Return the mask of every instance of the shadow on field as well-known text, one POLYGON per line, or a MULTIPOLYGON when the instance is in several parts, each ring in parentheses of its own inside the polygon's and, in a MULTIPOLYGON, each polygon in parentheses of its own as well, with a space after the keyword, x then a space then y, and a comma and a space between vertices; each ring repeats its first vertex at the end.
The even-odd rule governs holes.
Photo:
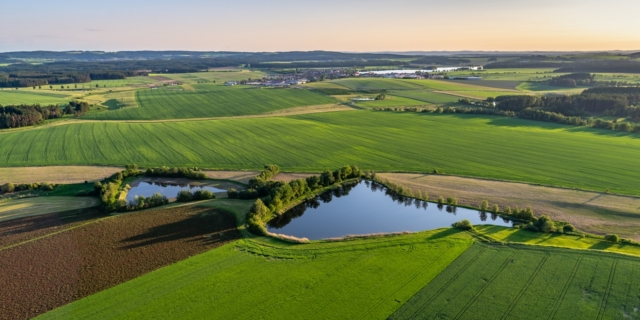
POLYGON ((589 247, 589 249, 598 250, 605 250, 615 245, 614 244, 614 243, 602 241, 599 242, 589 247))
POLYGON ((461 230, 453 228, 448 228, 431 235, 427 238, 425 239, 430 240, 431 240, 443 238, 450 236, 457 233, 462 232, 461 230))
POLYGON ((104 216, 103 212, 97 208, 88 208, 86 209, 80 209, 57 213, 19 218, 11 220, 0 222, 0 238, 7 236, 30 232, 36 232, 40 230, 55 227, 60 227, 68 224, 88 221, 99 218, 104 216))
POLYGON ((160 243, 184 240, 188 242, 198 242, 204 245, 209 245, 234 239, 240 237, 235 224, 235 219, 226 212, 219 210, 194 216, 175 222, 169 223, 151 228, 147 232, 122 240, 126 245, 120 249, 124 250, 148 246, 160 243))

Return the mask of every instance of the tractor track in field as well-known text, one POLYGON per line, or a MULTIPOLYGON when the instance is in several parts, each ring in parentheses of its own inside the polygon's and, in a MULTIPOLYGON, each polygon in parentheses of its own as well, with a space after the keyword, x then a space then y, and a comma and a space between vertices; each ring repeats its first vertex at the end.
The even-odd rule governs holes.
POLYGON ((481 289, 477 291, 470 301, 452 318, 454 319, 460 319, 460 318, 482 294, 500 274, 506 267, 510 262, 516 253, 514 252, 506 258, 504 262, 499 268, 488 280, 482 287, 481 289))
POLYGON ((409 318, 414 318, 423 310, 430 305, 434 298, 438 297, 445 289, 449 287, 451 283, 455 281, 461 273, 462 274, 471 265, 477 260, 486 249, 486 247, 482 247, 482 249, 477 252, 473 258, 472 258, 454 275, 442 286, 440 288, 432 297, 412 314, 409 318))
POLYGON ((554 304, 552 308, 552 311, 548 318, 548 319, 552 319, 556 317, 555 316, 561 304, 564 299, 569 288, 575 276, 584 257, 582 254, 576 263, 572 272, 568 278, 566 283, 562 290, 560 295, 558 299, 554 304))
POLYGON ((525 284, 514 299, 505 312, 501 318, 501 320, 507 319, 509 315, 517 304, 530 285, 537 276, 539 272, 546 263, 549 256, 545 255, 525 284))
POLYGON ((611 290, 611 289, 615 275, 618 263, 618 260, 615 260, 611 267, 609 276, 606 288, 600 305, 598 314, 597 318, 598 320, 603 318, 606 306, 611 290))

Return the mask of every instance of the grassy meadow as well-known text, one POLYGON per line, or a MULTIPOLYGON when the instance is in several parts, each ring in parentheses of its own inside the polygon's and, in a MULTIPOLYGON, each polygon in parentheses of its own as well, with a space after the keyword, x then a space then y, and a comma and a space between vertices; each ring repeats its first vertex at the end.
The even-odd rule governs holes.
POLYGON ((261 113, 294 107, 335 103, 334 99, 309 90, 299 89, 263 89, 251 87, 228 87, 204 84, 206 85, 192 85, 198 90, 188 91, 174 87, 162 88, 154 90, 150 89, 136 91, 136 100, 139 105, 139 108, 122 108, 118 110, 92 114, 84 117, 90 119, 113 120, 148 120, 233 116, 261 113))
POLYGON ((62 92, 47 90, 37 90, 22 88, 15 90, 7 88, 2 89, 4 90, 0 90, 0 105, 6 106, 7 105, 35 104, 46 105, 67 105, 71 99, 72 95, 62 92))
POLYGON ((193 257, 44 314, 38 319, 87 318, 113 319, 136 318, 218 318, 222 319, 271 318, 364 318, 375 319, 387 317, 449 265, 473 243, 468 235, 452 230, 436 230, 429 232, 399 237, 371 239, 301 245, 269 244, 245 239, 193 257))
POLYGON ((635 318, 638 314, 637 307, 640 303, 640 280, 638 276, 640 260, 636 258, 559 249, 534 247, 497 247, 475 244, 436 278, 392 315, 389 319, 431 319, 435 318, 458 319, 528 319, 535 318, 584 319, 588 318, 609 319, 635 318))
POLYGON ((226 169, 259 169, 266 163, 275 163, 288 171, 318 171, 351 163, 366 169, 385 171, 431 171, 436 169, 443 173, 589 189, 637 195, 639 191, 637 185, 640 173, 633 169, 640 152, 640 140, 633 134, 492 116, 398 113, 366 111, 346 111, 282 117, 151 123, 79 123, 3 132, 0 136, 0 166, 69 165, 83 164, 116 165, 136 163, 142 166, 176 165, 226 169))

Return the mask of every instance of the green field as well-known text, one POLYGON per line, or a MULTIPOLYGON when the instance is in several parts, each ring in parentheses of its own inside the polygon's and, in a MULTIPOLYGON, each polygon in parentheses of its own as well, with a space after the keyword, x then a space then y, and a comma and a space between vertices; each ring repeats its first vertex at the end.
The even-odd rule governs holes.
POLYGON ((355 91, 399 90, 403 90, 420 89, 420 85, 413 84, 405 81, 394 79, 372 78, 364 78, 360 79, 345 79, 332 81, 332 82, 348 88, 355 91))
POLYGON ((107 120, 147 120, 189 118, 232 116, 256 114, 293 107, 326 104, 335 103, 334 99, 308 90, 300 89, 264 89, 249 87, 230 87, 210 85, 194 85, 195 91, 180 90, 175 87, 163 88, 155 90, 149 89, 136 91, 136 100, 139 106, 138 108, 124 108, 112 111, 88 115, 84 118, 107 120))
POLYGON ((525 319, 618 319, 638 317, 638 307, 640 303, 640 259, 622 256, 538 247, 497 247, 475 244, 389 318, 394 319, 525 319))
POLYGON ((460 98, 456 96, 428 91, 422 90, 399 90, 397 91, 391 91, 392 94, 404 97, 422 101, 438 105, 444 105, 453 103, 457 103, 460 98))
POLYGON ((71 98, 71 95, 60 92, 53 92, 50 90, 40 90, 26 89, 14 90, 6 88, 4 90, 0 90, 0 105, 6 106, 9 105, 33 104, 48 105, 54 104, 62 105, 66 105, 71 98))
POLYGON ((430 232, 398 237, 300 245, 271 244, 266 245, 250 240, 241 240, 161 269, 45 314, 38 319, 87 318, 112 319, 139 318, 276 319, 284 318, 295 319, 308 318, 339 319, 356 318, 381 319, 389 315, 434 278, 473 243, 468 235, 451 230, 437 230, 430 232))
POLYGON ((425 101, 420 101, 408 98, 398 96, 386 95, 386 97, 384 100, 368 101, 362 101, 356 102, 356 105, 360 107, 374 108, 378 108, 400 106, 423 106, 429 104, 424 102, 425 101))
POLYGON ((83 123, 31 129, 0 134, 0 166, 15 166, 91 164, 116 165, 135 163, 144 166, 170 165, 236 169, 259 169, 266 163, 275 163, 290 171, 316 171, 352 163, 366 169, 418 171, 423 172, 437 169, 444 173, 581 188, 638 195, 640 172, 634 169, 640 153, 640 140, 633 134, 509 118, 488 116, 400 113, 364 111, 339 112, 280 117, 157 123, 83 123))

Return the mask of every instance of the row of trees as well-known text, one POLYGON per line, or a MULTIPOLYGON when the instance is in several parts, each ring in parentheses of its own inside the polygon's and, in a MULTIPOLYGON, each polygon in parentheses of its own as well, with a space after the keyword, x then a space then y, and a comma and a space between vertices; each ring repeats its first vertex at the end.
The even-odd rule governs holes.
POLYGON ((41 106, 37 104, 35 105, 29 105, 7 106, 4 107, 0 106, 0 129, 5 128, 15 128, 35 125, 40 123, 45 120, 62 117, 61 109, 57 105, 41 106))
POLYGON ((595 84, 595 75, 588 73, 574 73, 565 75, 555 77, 548 81, 548 84, 552 86, 567 87, 585 86, 589 86, 595 84))
POLYGON ((55 71, 49 72, 45 70, 30 70, 28 71, 16 71, 8 73, 0 73, 0 88, 7 88, 30 87, 58 84, 85 83, 95 80, 107 80, 124 79, 128 76, 138 75, 138 72, 116 71, 104 71, 82 72, 55 71))
POLYGON ((4 194, 17 192, 38 190, 45 191, 52 191, 56 185, 46 182, 42 182, 40 183, 17 184, 11 183, 6 183, 0 186, 0 194, 4 194))
POLYGON ((145 176, 152 177, 156 176, 169 177, 178 177, 194 179, 206 179, 207 177, 205 173, 201 169, 197 167, 190 168, 182 167, 183 168, 175 167, 169 167, 163 166, 156 168, 148 168, 145 172, 145 176))
POLYGON ((204 200, 215 199, 216 197, 211 191, 204 189, 200 189, 193 192, 189 190, 182 190, 178 192, 177 197, 177 201, 180 202, 184 202, 204 200))

